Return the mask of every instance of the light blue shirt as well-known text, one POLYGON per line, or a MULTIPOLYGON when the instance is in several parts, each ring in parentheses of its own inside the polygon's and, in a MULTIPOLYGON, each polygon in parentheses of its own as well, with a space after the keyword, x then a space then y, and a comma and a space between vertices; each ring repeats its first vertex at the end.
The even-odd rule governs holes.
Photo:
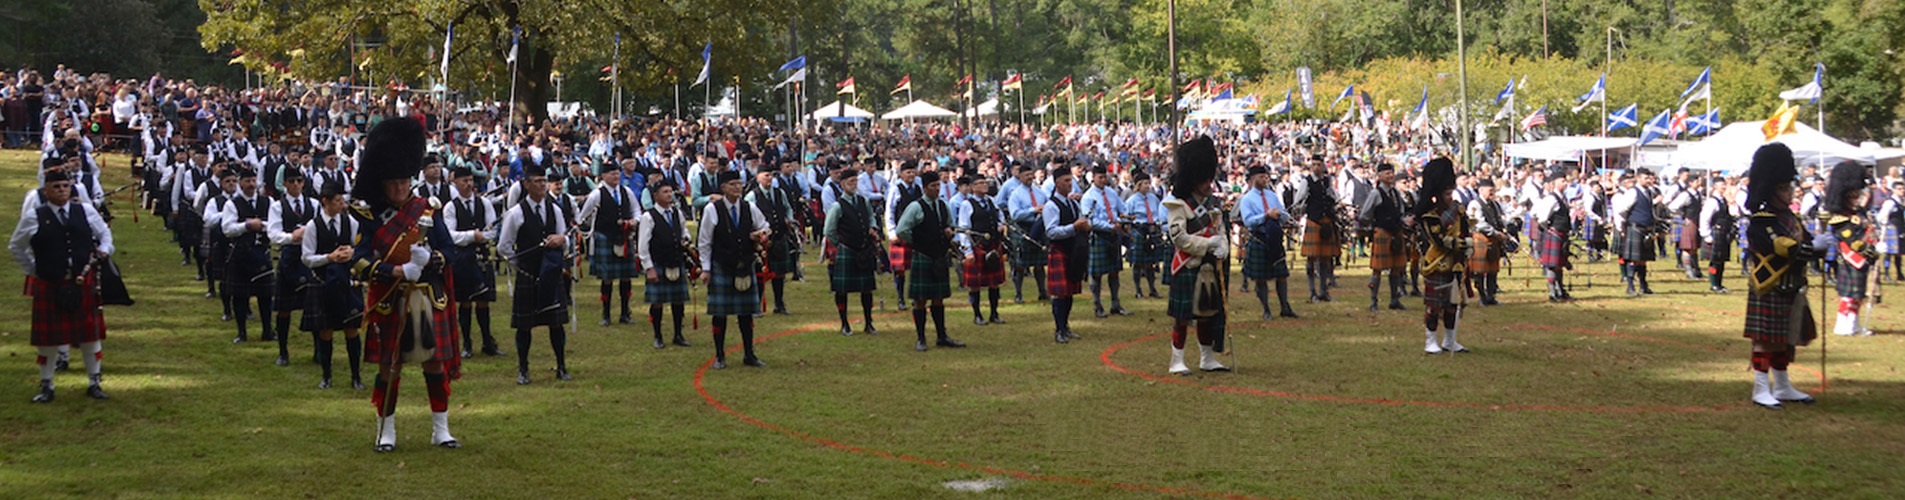
POLYGON ((1086 192, 1081 200, 1083 215, 1090 219, 1094 231, 1112 231, 1120 211, 1120 195, 1115 187, 1109 185, 1102 187, 1093 187, 1086 192))
POLYGON ((1069 238, 1075 235, 1077 229, 1071 224, 1061 224, 1059 220, 1061 204, 1070 205, 1075 203, 1068 199, 1062 198, 1058 201, 1044 204, 1042 211, 1042 218, 1048 237, 1053 240, 1069 238))
POLYGON ((1268 190, 1254 188, 1242 194, 1238 201, 1238 210, 1246 227, 1254 231, 1266 229, 1266 224, 1274 223, 1282 220, 1280 216, 1275 218, 1269 217, 1269 210, 1273 209, 1287 213, 1279 196, 1275 193, 1268 190))
POLYGON ((1012 220, 1022 222, 1034 222, 1039 218, 1044 207, 1051 204, 1050 196, 1042 190, 1022 187, 1008 192, 1013 193, 1005 205, 1006 209, 1011 213, 1012 220))
POLYGON ((1006 207, 1010 210, 1009 204, 1015 190, 1024 189, 1024 184, 1015 176, 1006 179, 1000 186, 999 192, 994 197, 994 205, 1002 207, 1006 207))
POLYGON ((1162 224, 1164 215, 1161 205, 1161 200, 1156 194, 1146 191, 1137 191, 1130 195, 1124 202, 1124 212, 1132 220, 1143 223, 1162 224))
POLYGON ((878 172, 864 173, 858 176, 859 188, 858 195, 867 198, 869 202, 877 206, 883 206, 887 194, 890 190, 887 180, 878 172))

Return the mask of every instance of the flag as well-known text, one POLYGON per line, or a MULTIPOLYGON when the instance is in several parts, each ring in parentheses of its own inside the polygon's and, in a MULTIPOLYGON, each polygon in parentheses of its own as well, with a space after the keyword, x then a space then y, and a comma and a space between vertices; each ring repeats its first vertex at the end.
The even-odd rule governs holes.
POLYGON ((1155 102, 1156 93, 1156 89, 1147 89, 1143 94, 1143 99, 1148 102, 1155 102))
POLYGON ((805 69, 806 65, 805 55, 794 58, 781 66, 780 66, 777 71, 784 71, 805 69))
POLYGON ((1096 100, 1102 100, 1105 95, 1105 91, 1100 91, 1091 97, 1091 99, 1096 100))
POLYGON ((1001 90, 1022 90, 1022 74, 1014 74, 1006 79, 1001 86, 1001 90))
POLYGON ((1131 89, 1136 87, 1140 84, 1139 79, 1134 77, 1130 79, 1126 82, 1119 88, 1123 89, 1131 89))
POLYGON ((964 86, 973 81, 973 77, 970 73, 959 80, 955 83, 955 87, 964 86))
POLYGON ((1298 81, 1298 88, 1302 101, 1306 107, 1314 107, 1314 100, 1312 74, 1311 69, 1306 66, 1296 69, 1298 81))
POLYGON ((1611 131, 1638 126, 1637 107, 1636 103, 1608 114, 1606 118, 1606 131, 1611 131))
POLYGON ((1332 103, 1331 108, 1333 108, 1344 99, 1353 96, 1355 93, 1353 83, 1346 88, 1332 103))
POLYGON ((1413 117, 1411 128, 1420 129, 1426 127, 1428 120, 1428 91, 1427 87, 1425 84, 1419 103, 1411 113, 1413 117))
POLYGON ((448 82, 448 73, 454 26, 452 22, 446 29, 446 38, 444 43, 440 67, 441 81, 448 82))
POLYGON ((1704 114, 1693 117, 1688 120, 1688 133, 1694 135, 1704 135, 1709 134, 1721 128, 1720 109, 1714 109, 1704 114))
POLYGON ((1065 93, 1069 93, 1071 90, 1072 79, 1069 75, 1054 85, 1053 89, 1056 90, 1063 88, 1065 93))
POLYGON ((805 82, 807 75, 807 69, 804 66, 796 71, 785 80, 775 86, 776 89, 783 87, 791 83, 798 82, 805 82))
POLYGON ((1699 97, 1689 97, 1697 91, 1706 92, 1702 88, 1710 84, 1710 80, 1711 66, 1707 66, 1683 92, 1680 97, 1684 101, 1688 101, 1699 97))
POLYGON ((853 76, 846 79, 836 84, 837 88, 838 88, 837 95, 844 94, 856 94, 857 92, 853 76))
POLYGON ((1285 99, 1279 104, 1264 112, 1265 115, 1280 115, 1288 113, 1290 111, 1292 104, 1291 99, 1292 91, 1286 90, 1285 99))
POLYGON ((1362 110, 1364 119, 1366 120, 1374 117, 1373 100, 1369 94, 1365 91, 1362 91, 1358 97, 1358 102, 1362 110))
POLYGON ((506 62, 512 64, 517 61, 519 43, 520 41, 521 30, 520 26, 512 28, 512 42, 510 51, 506 58, 506 62))
POLYGON ((1520 124, 1521 130, 1525 131, 1535 127, 1544 126, 1547 122, 1547 106, 1543 107, 1534 112, 1523 119, 1520 124))
POLYGON ((1670 123, 1672 114, 1671 110, 1663 110, 1660 114, 1649 120, 1643 128, 1639 144, 1643 146, 1662 136, 1671 134, 1672 132, 1670 123))
POLYGON ((1782 135, 1796 132, 1796 118, 1799 107, 1783 103, 1761 127, 1766 140, 1770 141, 1782 135))
POLYGON ((1697 89, 1693 91, 1686 97, 1684 97, 1679 109, 1683 110, 1692 102, 1703 99, 1711 100, 1711 89, 1710 84, 1703 84, 1697 89))
POLYGON ((912 91, 910 79, 910 74, 903 76, 903 77, 889 94, 894 95, 903 92, 907 92, 912 91))
POLYGON ((1577 113, 1591 103, 1605 101, 1605 93, 1606 75, 1604 73, 1587 93, 1578 98, 1579 104, 1572 111, 1577 113))
MULTIPOLYGON (((1233 90, 1234 86, 1230 83, 1211 85, 1207 93, 1215 95, 1222 94, 1228 94, 1233 90)), ((1215 97, 1213 100, 1217 100, 1215 97)))
POLYGON ((358 68, 360 71, 365 69, 369 65, 370 65, 374 57, 374 53, 369 53, 363 61, 358 64, 358 68))
POLYGON ((1516 82, 1512 77, 1505 87, 1498 94, 1495 100, 1495 104, 1500 105, 1505 101, 1513 98, 1516 88, 1516 82))
POLYGON ((1217 101, 1226 100, 1234 98, 1233 91, 1229 88, 1223 88, 1224 86, 1219 87, 1224 89, 1211 96, 1210 101, 1217 101))
POLYGON ((1504 119, 1512 118, 1515 113, 1512 100, 1510 102, 1506 102, 1491 119, 1491 124, 1499 122, 1504 119))
POLYGON ((1812 81, 1804 86, 1780 93, 1780 98, 1787 101, 1802 100, 1807 100, 1809 105, 1815 103, 1821 98, 1823 88, 1822 84, 1824 68, 1823 63, 1816 63, 1815 75, 1812 81))
POLYGON ((694 83, 691 84, 691 87, 703 84, 707 82, 710 76, 711 66, 711 53, 712 45, 710 40, 704 47, 702 53, 702 57, 704 62, 704 66, 694 83))
POLYGON ((1203 81, 1200 79, 1194 79, 1181 89, 1181 93, 1188 95, 1194 95, 1200 91, 1203 87, 1203 81))

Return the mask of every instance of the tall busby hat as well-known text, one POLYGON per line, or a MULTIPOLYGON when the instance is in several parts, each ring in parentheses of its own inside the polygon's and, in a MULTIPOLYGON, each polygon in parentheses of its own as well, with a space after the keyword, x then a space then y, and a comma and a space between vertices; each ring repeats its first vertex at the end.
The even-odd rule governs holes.
POLYGON ((1205 185, 1215 180, 1218 167, 1218 154, 1212 139, 1206 135, 1201 135, 1193 140, 1180 144, 1175 152, 1176 169, 1170 181, 1172 185, 1172 194, 1178 198, 1188 200, 1198 187, 1205 185))
POLYGON ((351 195, 352 199, 365 202, 375 214, 390 205, 383 195, 383 184, 385 180, 414 178, 422 168, 426 143, 423 127, 418 121, 407 117, 386 119, 370 130, 363 142, 355 181, 351 195))
POLYGON ((1848 205, 1849 195, 1868 188, 1872 180, 1866 168, 1855 162, 1848 161, 1839 163, 1833 167, 1828 180, 1823 209, 1830 213, 1841 214, 1850 214, 1861 208, 1848 205))
POLYGON ((1780 186, 1794 182, 1798 176, 1793 154, 1789 147, 1781 143, 1772 143, 1760 147, 1754 154, 1748 174, 1748 191, 1745 203, 1748 210, 1757 211, 1765 209, 1765 205, 1772 201, 1773 194, 1780 186))
MULTIPOLYGON (((1445 192, 1455 187, 1456 176, 1453 162, 1445 157, 1438 157, 1431 160, 1421 168, 1421 181, 1417 191, 1417 200, 1428 200, 1432 198, 1439 197, 1445 192)), ((1417 212, 1424 213, 1435 208, 1435 205, 1426 202, 1416 203, 1417 212)))

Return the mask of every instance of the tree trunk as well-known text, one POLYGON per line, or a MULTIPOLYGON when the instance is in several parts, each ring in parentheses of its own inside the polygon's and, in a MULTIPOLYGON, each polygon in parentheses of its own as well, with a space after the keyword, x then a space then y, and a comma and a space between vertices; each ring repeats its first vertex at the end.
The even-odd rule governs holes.
POLYGON ((517 101, 514 105, 522 107, 527 116, 531 117, 537 125, 548 118, 547 101, 553 85, 550 78, 554 68, 555 54, 538 47, 527 51, 528 57, 519 60, 516 91, 517 101))

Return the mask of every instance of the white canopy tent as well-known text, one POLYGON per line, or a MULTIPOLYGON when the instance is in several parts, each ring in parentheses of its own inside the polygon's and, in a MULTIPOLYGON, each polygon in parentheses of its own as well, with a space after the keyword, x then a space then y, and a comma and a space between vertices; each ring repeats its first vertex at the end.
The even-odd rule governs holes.
POLYGON ((881 116, 882 120, 896 120, 926 118, 936 118, 955 117, 959 115, 952 111, 933 105, 922 100, 916 100, 881 116))
POLYGON ((990 99, 977 105, 974 109, 965 111, 963 114, 968 117, 983 116, 990 116, 998 114, 999 101, 996 99, 990 99))
MULTIPOLYGON (((1753 154, 1761 146, 1767 143, 1762 131, 1763 121, 1749 121, 1730 124, 1706 139, 1698 142, 1681 144, 1674 159, 1682 168, 1723 171, 1728 174, 1739 174, 1749 168, 1753 154)), ((1830 166, 1847 160, 1870 164, 1875 160, 1872 152, 1833 138, 1803 123, 1796 123, 1796 132, 1775 138, 1773 142, 1785 143, 1792 150, 1799 166, 1814 165, 1830 166)))
POLYGON ((874 118, 873 113, 840 101, 836 102, 820 107, 808 115, 807 119, 811 121, 824 121, 842 118, 853 120, 862 120, 874 118))
MULTIPOLYGON (((1505 145, 1504 152, 1508 157, 1537 160, 1581 162, 1585 159, 1594 159, 1599 164, 1598 157, 1605 153, 1608 157, 1627 156, 1638 140, 1634 138, 1624 137, 1568 136, 1554 136, 1543 140, 1520 143, 1510 143, 1505 145)), ((1611 160, 1607 163, 1618 164, 1625 163, 1611 160)))
POLYGON ((1241 99, 1227 99, 1225 100, 1213 101, 1190 113, 1186 118, 1187 123, 1200 123, 1221 121, 1228 123, 1245 123, 1248 117, 1256 115, 1258 111, 1241 99))

